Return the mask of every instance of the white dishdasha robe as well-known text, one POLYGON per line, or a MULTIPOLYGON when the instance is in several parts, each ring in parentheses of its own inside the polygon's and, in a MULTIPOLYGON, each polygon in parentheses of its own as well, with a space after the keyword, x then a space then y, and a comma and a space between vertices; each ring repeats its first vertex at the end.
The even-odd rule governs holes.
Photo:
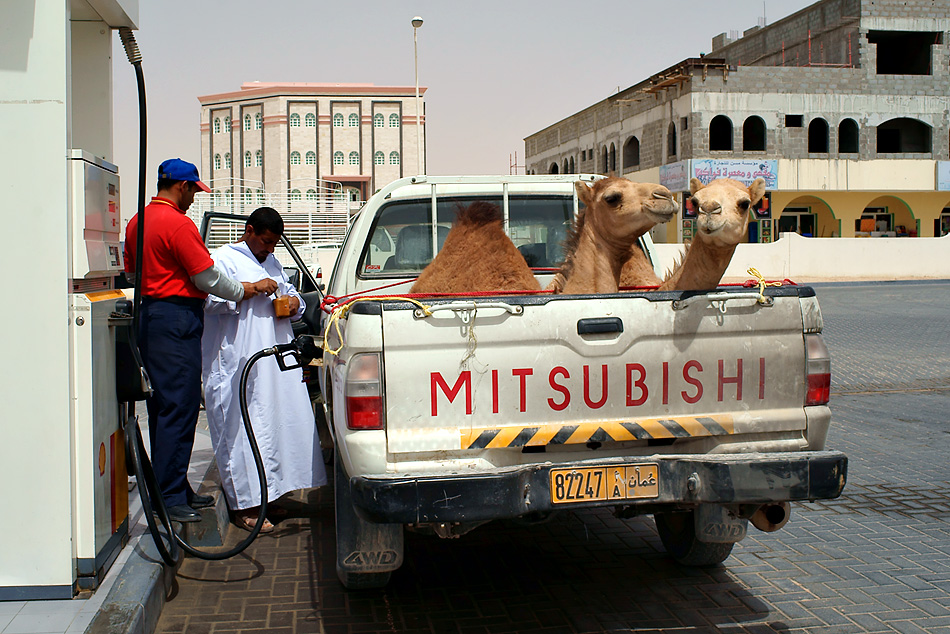
MULTIPOLYGON (((276 296, 291 295, 300 299, 300 308, 292 318, 277 319, 270 296, 258 295, 240 302, 229 301, 209 295, 205 303, 205 322, 202 340, 202 370, 206 410, 217 466, 229 507, 234 510, 259 506, 261 499, 257 471, 243 424, 239 400, 240 378, 246 362, 257 351, 294 340, 291 319, 299 319, 305 308, 304 300, 289 282, 280 263, 272 253, 260 263, 243 241, 220 247, 211 254, 216 266, 237 281, 254 282, 269 276, 279 284, 276 296)), ((248 380, 247 395, 249 416, 265 467, 269 502, 290 491, 324 485, 327 481, 316 425, 306 385, 302 381, 302 369, 281 372, 273 355, 256 361, 248 380)))

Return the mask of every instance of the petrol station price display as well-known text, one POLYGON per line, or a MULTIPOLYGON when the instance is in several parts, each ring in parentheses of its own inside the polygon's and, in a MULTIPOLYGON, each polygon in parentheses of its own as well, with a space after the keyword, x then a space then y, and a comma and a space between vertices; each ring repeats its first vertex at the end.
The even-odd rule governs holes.
POLYGON ((646 499, 658 497, 659 489, 659 472, 657 464, 638 464, 636 465, 621 465, 605 467, 593 467, 562 469, 552 469, 550 473, 550 485, 552 504, 564 504, 594 501, 638 499, 646 499))

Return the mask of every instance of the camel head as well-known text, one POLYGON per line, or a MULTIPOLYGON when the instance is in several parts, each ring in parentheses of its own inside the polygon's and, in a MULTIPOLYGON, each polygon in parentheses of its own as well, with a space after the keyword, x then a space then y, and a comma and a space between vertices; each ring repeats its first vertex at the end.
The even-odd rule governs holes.
POLYGON ((574 182, 578 198, 585 206, 586 222, 591 223, 601 238, 621 245, 625 253, 633 241, 657 224, 668 222, 675 214, 677 207, 669 190, 661 185, 649 183, 636 183, 624 178, 610 177, 596 181, 591 187, 581 181, 574 182))
POLYGON ((747 187, 740 182, 729 178, 717 179, 704 186, 696 177, 690 180, 691 204, 697 213, 695 238, 713 247, 733 247, 746 239, 750 209, 765 195, 765 180, 759 177, 747 187))

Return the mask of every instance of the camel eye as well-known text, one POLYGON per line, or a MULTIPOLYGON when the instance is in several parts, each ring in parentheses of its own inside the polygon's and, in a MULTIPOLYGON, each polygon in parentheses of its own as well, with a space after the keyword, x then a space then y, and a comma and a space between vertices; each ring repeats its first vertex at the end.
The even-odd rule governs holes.
POLYGON ((621 194, 617 192, 610 192, 604 196, 604 200, 607 204, 611 205, 615 205, 620 202, 621 198, 621 194))
POLYGON ((689 198, 689 202, 693 211, 697 211, 700 209, 700 205, 699 200, 695 197, 689 198))
POLYGON ((743 199, 738 202, 738 206, 742 211, 746 211, 750 208, 751 201, 747 199, 743 199))

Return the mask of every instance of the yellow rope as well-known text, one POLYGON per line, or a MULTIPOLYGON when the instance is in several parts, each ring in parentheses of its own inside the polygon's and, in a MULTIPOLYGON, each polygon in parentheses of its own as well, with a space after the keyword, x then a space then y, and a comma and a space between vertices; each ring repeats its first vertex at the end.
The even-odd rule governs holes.
POLYGON ((756 268, 751 267, 746 271, 757 280, 759 288, 759 296, 758 303, 766 303, 767 301, 764 292, 765 287, 781 287, 783 282, 766 282, 764 278, 756 268))
POLYGON ((365 297, 357 298, 345 304, 335 307, 331 313, 324 331, 323 338, 323 348, 326 353, 337 356, 344 346, 343 335, 339 325, 339 320, 345 318, 350 309, 357 303, 367 301, 383 301, 392 300, 409 302, 415 305, 423 311, 426 316, 431 316, 431 312, 428 306, 414 299, 400 296, 371 296, 365 297), (333 327, 337 335, 341 345, 335 350, 330 348, 328 340, 329 332, 331 327, 333 327))

